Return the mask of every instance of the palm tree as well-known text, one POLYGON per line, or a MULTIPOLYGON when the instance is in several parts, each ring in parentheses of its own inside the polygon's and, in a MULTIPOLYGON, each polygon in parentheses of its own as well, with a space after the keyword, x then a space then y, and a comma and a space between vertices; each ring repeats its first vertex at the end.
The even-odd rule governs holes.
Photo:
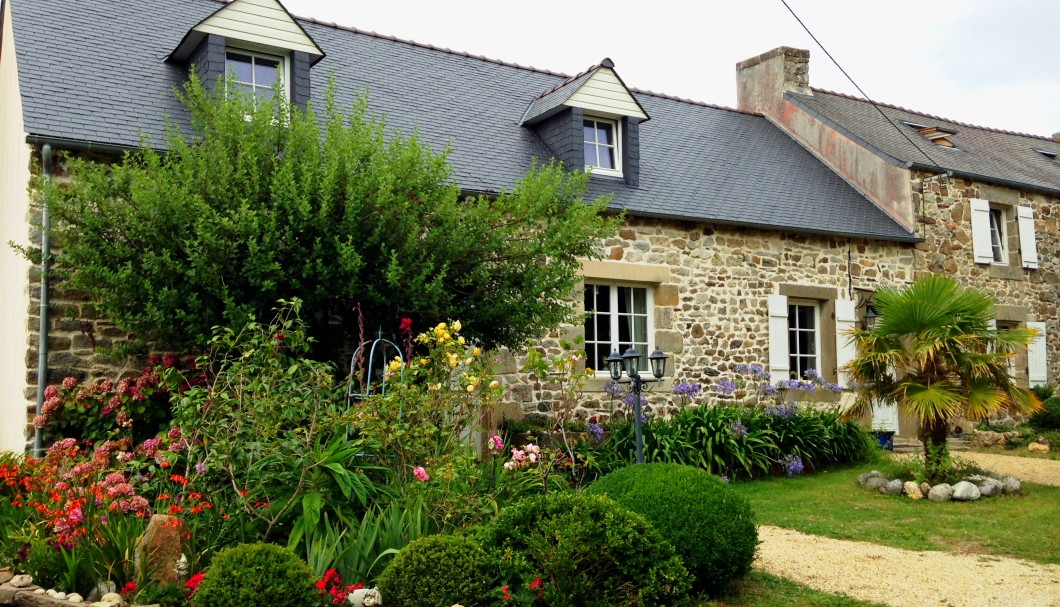
POLYGON ((863 414, 871 409, 873 402, 895 402, 901 412, 919 419, 928 476, 936 479, 944 473, 941 467, 947 455, 946 442, 950 423, 956 419, 981 420, 998 411, 1029 413, 1041 407, 1033 392, 1016 385, 1010 373, 1010 361, 1018 349, 1024 349, 1035 338, 1036 330, 1027 328, 998 330, 994 327, 995 309, 992 299, 982 290, 961 287, 954 278, 932 274, 903 289, 880 289, 872 300, 880 317, 872 328, 853 331, 851 338, 859 353, 848 367, 857 388, 857 400, 853 414, 863 414))

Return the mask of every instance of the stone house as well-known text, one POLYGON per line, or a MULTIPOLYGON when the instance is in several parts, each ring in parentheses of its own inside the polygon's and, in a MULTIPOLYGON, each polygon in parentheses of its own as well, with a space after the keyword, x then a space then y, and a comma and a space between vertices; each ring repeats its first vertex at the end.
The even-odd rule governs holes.
MULTIPOLYGON (((572 77, 291 16, 277 0, 175 0, 171 2, 73 3, 50 0, 5 0, 0 8, 0 241, 41 248, 45 231, 33 227, 40 210, 26 186, 35 171, 61 180, 65 156, 85 153, 108 160, 137 145, 142 133, 162 143, 164 117, 187 129, 187 117, 174 92, 194 68, 210 83, 231 70, 249 90, 265 88, 279 77, 296 105, 319 102, 327 79, 334 76, 339 104, 348 104, 367 87, 369 112, 385 114, 391 128, 418 134, 438 150, 448 146, 456 180, 469 193, 495 192, 511 185, 537 160, 558 158, 573 170, 591 170, 591 195, 613 194, 612 208, 626 210, 627 223, 600 247, 601 258, 583 263, 584 284, 579 303, 587 314, 585 324, 542 338, 541 347, 554 350, 559 334, 584 336, 589 366, 598 370, 611 350, 662 348, 672 358, 667 381, 656 388, 660 403, 673 380, 704 382, 730 374, 735 363, 762 363, 777 380, 815 368, 828 380, 843 382, 841 367, 853 355, 844 334, 864 317, 876 287, 906 284, 921 272, 949 271, 977 284, 988 282, 1004 306, 998 322, 1047 323, 1046 334, 1055 330, 1055 219, 1051 212, 1060 188, 1060 169, 1047 165, 1021 172, 996 159, 993 173, 976 164, 939 168, 898 160, 911 154, 855 109, 863 102, 808 89, 805 52, 780 49, 740 64, 740 108, 724 108, 629 88, 607 59, 572 77), (988 262, 974 199, 986 201, 988 221, 1002 237, 988 262), (85 39, 96 46, 92 62, 83 61, 85 39), (1033 269, 1027 255, 1036 243, 1033 269)), ((96 355, 94 346, 118 344, 129 338, 74 295, 44 281, 47 275, 6 247, 0 253, 0 449, 19 449, 26 443, 26 418, 42 391, 38 375, 53 383, 68 374, 91 380, 114 377, 129 363, 96 355)), ((941 128, 967 156, 977 148, 963 139, 974 131, 999 145, 1029 144, 1042 159, 1060 147, 1051 140, 978 129, 884 106, 925 129, 941 128)), ((549 396, 517 373, 518 356, 501 353, 501 365, 511 390, 510 415, 544 408, 549 396)), ((1036 349, 1028 361, 1030 382, 1054 380, 1045 361, 1055 359, 1055 339, 1036 349)), ((606 378, 601 370, 586 388, 599 396, 606 378)))
MULTIPOLYGON (((855 188, 922 240, 913 247, 913 277, 939 272, 952 275, 965 285, 985 289, 997 302, 997 327, 1029 326, 1041 332, 1034 344, 1012 362, 1012 374, 1025 386, 1057 382, 1050 361, 1058 360, 1057 319, 1060 237, 1057 212, 1060 199, 1060 133, 1047 138, 964 124, 935 116, 813 88, 809 84, 809 52, 780 47, 737 65, 738 106, 741 110, 761 113, 840 175, 855 188)), ((902 434, 915 435, 915 421, 897 418, 893 411, 878 413, 877 425, 900 429, 902 434)), ((852 266, 853 280, 870 276, 873 269, 852 266)))

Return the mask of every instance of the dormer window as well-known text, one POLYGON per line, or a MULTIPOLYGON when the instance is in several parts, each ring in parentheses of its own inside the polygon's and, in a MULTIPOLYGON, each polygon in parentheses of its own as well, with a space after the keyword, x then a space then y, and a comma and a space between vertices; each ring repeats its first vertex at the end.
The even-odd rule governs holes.
POLYGON ((952 149, 958 149, 954 143, 948 139, 957 132, 943 129, 938 127, 921 125, 916 123, 906 122, 905 124, 915 130, 921 135, 928 139, 937 145, 941 147, 952 149))
POLYGON ((234 75, 235 83, 240 86, 246 91, 253 94, 260 99, 267 99, 272 97, 274 84, 281 77, 282 69, 284 63, 282 58, 247 52, 242 50, 227 50, 226 55, 226 71, 234 75))
POLYGON ((598 118, 586 118, 583 122, 585 167, 595 172, 620 175, 620 160, 621 156, 618 145, 619 137, 619 129, 617 121, 598 118))

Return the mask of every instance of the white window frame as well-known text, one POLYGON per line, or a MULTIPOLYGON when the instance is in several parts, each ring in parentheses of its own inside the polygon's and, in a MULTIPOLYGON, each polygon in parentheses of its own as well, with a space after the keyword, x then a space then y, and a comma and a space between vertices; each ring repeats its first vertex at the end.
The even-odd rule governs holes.
MULTIPOLYGON (((264 52, 235 45, 227 45, 225 49, 225 76, 229 76, 228 59, 229 52, 248 56, 254 59, 265 59, 278 62, 278 76, 281 80, 281 91, 285 99, 291 99, 290 84, 291 80, 290 75, 291 63, 286 55, 274 53, 264 52)), ((255 94, 255 101, 257 97, 257 91, 271 89, 271 85, 267 87, 253 83, 248 83, 237 79, 239 85, 249 85, 255 94)))
POLYGON ((595 322, 599 315, 594 308, 584 310, 586 314, 583 328, 585 339, 584 345, 587 356, 586 365, 593 369, 597 377, 610 377, 605 361, 595 361, 596 351, 595 345, 608 343, 607 353, 618 350, 620 356, 630 345, 619 343, 619 321, 621 316, 618 312, 618 296, 620 288, 640 289, 645 292, 645 310, 643 314, 633 312, 625 316, 644 316, 646 323, 646 342, 637 342, 634 337, 633 344, 644 345, 640 367, 641 372, 647 368, 647 355, 654 350, 654 288, 642 284, 615 282, 603 280, 585 280, 583 291, 583 303, 585 298, 584 289, 601 286, 609 288, 609 325, 610 339, 606 342, 599 340, 594 333, 594 340, 589 339, 588 325, 595 322))
POLYGON ((1008 265, 1009 253, 1008 243, 1007 216, 1007 210, 1001 207, 990 205, 988 215, 989 221, 990 241, 993 265, 1008 265))
POLYGON ((621 121, 615 119, 592 115, 586 115, 583 117, 582 140, 583 151, 586 144, 591 144, 597 147, 597 159, 599 156, 599 148, 606 148, 611 147, 614 151, 614 163, 615 167, 611 169, 604 168, 594 164, 590 164, 588 158, 585 158, 585 169, 595 174, 599 174, 617 176, 622 176, 622 172, 621 121), (613 132, 613 146, 608 146, 597 141, 590 142, 585 140, 584 130, 585 122, 601 123, 611 125, 613 132))
POLYGON ((821 368, 822 358, 821 336, 822 332, 820 302, 812 300, 788 299, 788 345, 789 373, 796 375, 796 379, 803 380, 802 373, 809 369, 815 369, 819 375, 823 376, 824 374, 821 368), (801 371, 798 369, 797 365, 791 365, 792 359, 807 359, 811 356, 797 351, 799 341, 790 338, 791 332, 808 332, 808 329, 792 326, 791 320, 793 316, 791 310, 796 307, 807 307, 813 309, 814 326, 812 330, 814 335, 814 346, 815 350, 813 354, 814 364, 801 371))

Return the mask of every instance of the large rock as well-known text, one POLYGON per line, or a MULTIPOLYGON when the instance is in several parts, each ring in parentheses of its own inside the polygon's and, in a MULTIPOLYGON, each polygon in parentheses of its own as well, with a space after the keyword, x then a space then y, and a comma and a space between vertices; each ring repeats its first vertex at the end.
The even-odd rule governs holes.
POLYGON ((881 476, 872 476, 865 480, 864 486, 868 489, 872 490, 876 490, 887 482, 887 479, 881 476))
POLYGON ((979 499, 981 494, 977 486, 971 482, 965 481, 961 481, 953 486, 952 500, 957 501, 974 501, 979 499))
POLYGON ((921 492, 923 496, 927 497, 928 494, 931 488, 930 484, 926 482, 921 482, 919 486, 921 492))
POLYGON ((945 483, 944 483, 931 487, 928 493, 928 499, 932 501, 941 502, 949 501, 953 495, 953 487, 945 483))
POLYGON ((863 485, 867 484, 868 479, 873 478, 883 478, 883 475, 878 471, 874 470, 866 473, 859 474, 857 478, 859 484, 863 485))
POLYGON ((1028 451, 1032 452, 1045 453, 1049 453, 1050 449, 1049 445, 1038 442, 1033 442, 1028 445, 1028 451))
POLYGON ((32 575, 24 574, 14 576, 8 581, 9 585, 15 588, 27 588, 31 586, 33 582, 32 575))
POLYGON ((906 481, 903 485, 903 490, 906 496, 914 500, 918 500, 923 499, 924 496, 918 484, 913 481, 906 481))
POLYGON ((150 577, 163 585, 176 583, 180 581, 177 574, 177 565, 181 556, 185 552, 182 536, 183 524, 177 517, 156 514, 152 516, 146 531, 135 547, 135 563, 138 575, 150 577))
POLYGON ((903 492, 903 482, 899 479, 895 479, 890 481, 887 481, 878 487, 879 492, 889 495, 897 495, 903 492))
POLYGON ((1000 481, 1002 484, 1002 492, 1006 495, 1018 494, 1021 493, 1021 482, 1017 479, 1011 476, 1004 476, 1000 481))

